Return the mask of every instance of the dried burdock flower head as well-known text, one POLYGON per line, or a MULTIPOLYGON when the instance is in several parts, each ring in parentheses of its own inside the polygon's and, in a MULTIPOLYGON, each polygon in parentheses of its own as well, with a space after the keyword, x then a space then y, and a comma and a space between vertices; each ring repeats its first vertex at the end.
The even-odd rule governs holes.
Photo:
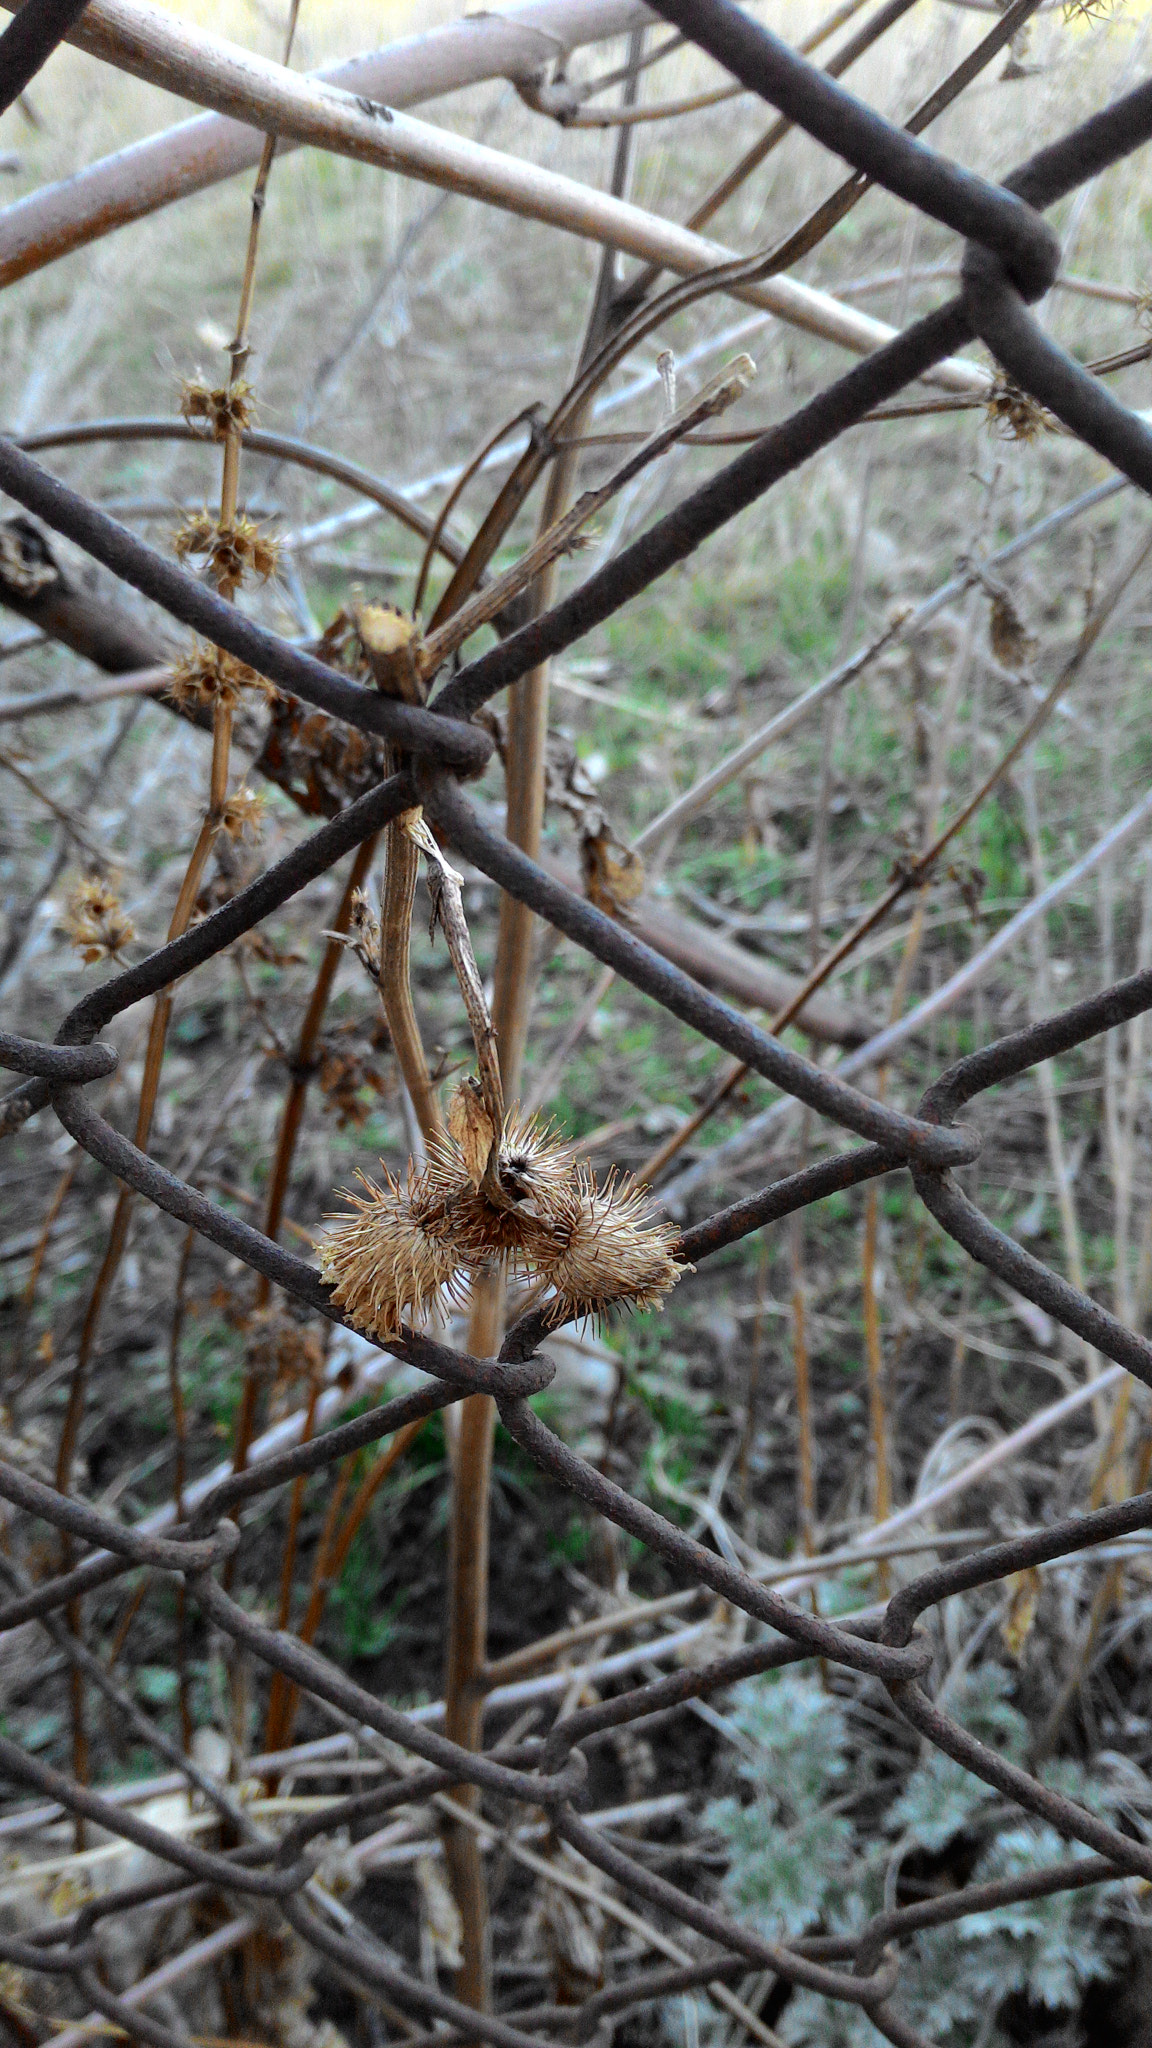
POLYGON ((415 1174, 411 1167, 404 1187, 385 1170, 383 1187, 361 1175, 367 1198, 345 1190, 354 1212, 334 1219, 338 1227, 319 1245, 321 1275, 333 1287, 333 1302, 356 1328, 383 1341, 400 1336, 405 1318, 418 1323, 438 1301, 443 1290, 454 1294, 462 1283, 461 1262, 444 1206, 428 1188, 426 1174, 415 1174))
POLYGON ((1042 431, 1052 431, 1052 423, 1044 407, 1001 372, 997 377, 985 404, 986 420, 1000 439, 1030 442, 1042 431))
POLYGON ((656 1222, 647 1190, 626 1177, 617 1179, 614 1173, 600 1186, 589 1168, 581 1164, 576 1170, 578 1197, 574 1222, 563 1242, 558 1231, 554 1257, 537 1259, 538 1276, 549 1284, 554 1296, 551 1319, 558 1324, 588 1316, 598 1318, 615 1304, 642 1310, 658 1306, 688 1267, 674 1255, 679 1234, 673 1225, 656 1222))
POLYGON ((180 708, 219 703, 231 708, 238 704, 243 689, 257 689, 267 697, 276 694, 274 688, 249 665, 218 648, 197 643, 191 654, 175 667, 165 693, 180 708))
POLYGON ((236 588, 249 573, 266 582, 276 571, 279 551, 277 542, 262 531, 257 523, 240 514, 231 522, 219 522, 206 510, 188 517, 175 535, 173 545, 179 558, 204 557, 216 581, 236 588))
POLYGON ((235 842, 245 839, 255 843, 262 826, 264 798, 242 784, 226 798, 220 812, 220 827, 227 837, 235 842))
POLYGON ((356 1326, 381 1339, 398 1336, 405 1313, 416 1317, 431 1307, 442 1290, 458 1300, 467 1281, 491 1266, 509 1265, 552 1290, 555 1322, 600 1315, 617 1303, 639 1308, 657 1305, 685 1268, 674 1256, 675 1229, 653 1221, 644 1191, 612 1176, 602 1187, 547 1124, 510 1115, 498 1136, 478 1085, 468 1080, 458 1086, 448 1110, 446 1134, 430 1146, 427 1164, 402 1187, 387 1174, 383 1188, 367 1181, 368 1201, 352 1195, 354 1214, 333 1219, 337 1227, 321 1245, 321 1273, 334 1286, 334 1299, 356 1326))
POLYGON ((109 880, 102 877, 87 877, 78 881, 71 894, 63 926, 74 947, 81 951, 85 962, 90 964, 102 959, 119 959, 124 949, 136 936, 135 926, 122 908, 117 892, 109 880))
POLYGON ((243 432, 251 423, 254 410, 252 386, 242 379, 225 386, 211 388, 202 380, 185 380, 181 387, 180 411, 188 423, 204 421, 210 428, 213 439, 218 442, 225 440, 233 432, 243 432))

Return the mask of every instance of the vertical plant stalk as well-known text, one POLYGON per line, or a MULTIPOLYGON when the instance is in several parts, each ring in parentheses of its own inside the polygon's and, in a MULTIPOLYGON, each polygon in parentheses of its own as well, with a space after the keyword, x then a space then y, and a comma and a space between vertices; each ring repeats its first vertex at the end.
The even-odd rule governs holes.
MULTIPOLYGON (((69 1491, 85 1404, 88 1375, 102 1316, 126 1248, 134 1196, 126 1186, 118 1192, 105 1253, 84 1316, 57 1452, 55 1483, 61 1493, 69 1491)), ((165 990, 155 1001, 151 1019, 133 1141, 142 1152, 148 1149, 173 1001, 171 990, 165 990)), ((168 932, 169 943, 188 927, 215 832, 211 806, 195 843, 168 932)), ((72 1662, 69 1679, 73 1769, 78 1783, 88 1784, 88 1745, 85 1721, 85 1683, 79 1662, 72 1662)), ((217 787, 219 762, 223 757, 225 778, 231 720, 229 712, 226 731, 220 730, 218 702, 213 729, 212 790, 217 787)), ((71 1601, 65 1613, 70 1631, 79 1639, 83 1628, 82 1603, 71 1601)), ((70 1538, 60 1541, 61 1570, 69 1570, 74 1550, 70 1538)), ((85 1846, 85 1821, 78 1814, 73 1828, 77 1852, 85 1846)))
MULTIPOLYGON (((187 1414, 179 1368, 180 1345, 187 1313, 187 1278, 198 1233, 190 1228, 185 1237, 177 1277, 169 1344, 168 1367, 170 1405, 175 1446, 173 1501, 177 1523, 183 1521, 187 1447, 187 1414)), ((182 1744, 186 1754, 190 1750, 193 1732, 187 1649, 187 1607, 185 1586, 182 1579, 176 1588, 176 1664, 182 1744)))
MULTIPOLYGON (((282 1223, 293 1159, 320 1035, 338 968, 345 951, 339 935, 328 939, 299 1034, 290 1084, 284 1102, 262 1225, 265 1235, 276 1241, 282 1223)), ((373 835, 358 847, 330 930, 341 936, 349 930, 355 893, 362 888, 371 867, 380 835, 373 835)), ((267 1302, 271 1283, 261 1275, 257 1296, 258 1306, 267 1302)))
POLYGON ((424 1141, 434 1140, 443 1129, 443 1117, 429 1070, 412 1000, 410 973, 411 924, 419 869, 419 847, 406 828, 420 813, 408 811, 389 823, 385 835, 385 870, 381 904, 381 960, 380 995, 391 1042, 424 1141))
MULTIPOLYGON (((489 1513, 495 1410, 491 1397, 477 1395, 460 1404, 449 1533, 448 1633, 445 1676, 446 1734, 464 1748, 480 1747, 484 1701, 476 1682, 486 1660, 489 1565, 489 1513)), ((550 668, 546 662, 520 679, 510 693, 506 748, 506 831, 509 839, 535 860, 542 838, 550 668)), ((504 1099, 518 1097, 534 984, 535 919, 522 903, 501 894, 494 978, 493 1020, 504 1099)), ((465 1826, 447 1823, 443 1830, 444 1851, 462 1928, 462 1964, 454 1985, 457 1998, 481 2011, 490 2007, 489 1922, 486 1879, 479 1836, 465 1826)), ((493 1356, 499 1348, 504 1322, 504 1279, 496 1272, 483 1275, 475 1286, 468 1341, 472 1355, 493 1356)), ((576 379, 596 355, 609 325, 616 288, 616 253, 605 248, 577 366, 576 379)), ((536 532, 544 536, 567 512, 579 460, 578 450, 565 448, 554 458, 536 532)), ((624 125, 617 136, 610 190, 617 198, 625 195, 632 154, 632 129, 624 125)), ((556 590, 559 564, 553 559, 531 587, 535 614, 549 608, 556 590)), ((643 30, 630 36, 623 104, 635 103, 643 30)), ((478 1804, 475 1788, 459 1788, 454 1800, 472 1812, 478 1804)), ((578 409, 569 427, 578 436, 584 411, 578 409)), ((453 608, 469 594, 463 577, 453 608)))
MULTIPOLYGON (((317 1549, 307 1605, 298 1633, 298 1641, 308 1645, 314 1640, 332 1590, 338 1580, 352 1542, 381 1484, 429 1419, 425 1416, 403 1427, 367 1469, 343 1521, 337 1528, 338 1518, 354 1474, 356 1454, 344 1461, 329 1507, 317 1549)), ((275 1673, 271 1684, 266 1729, 266 1748, 271 1752, 290 1744, 299 1697, 298 1688, 280 1673, 275 1673)), ((282 1588, 280 1628, 286 1627, 289 1619, 282 1588)))
MULTIPOLYGON (((1054 1063, 1048 1060, 1037 1064, 1035 1075, 1044 1111, 1046 1141, 1060 1220, 1066 1267, 1071 1283, 1086 1292, 1086 1271, 1080 1226, 1057 1093, 1054 1063)), ((1023 796, 1034 888, 1041 893, 1047 881, 1035 784, 1035 763, 1030 757, 1024 764, 1017 780, 1023 796)), ((1046 920, 1038 918, 1029 930, 1035 997, 1032 1016, 1045 1015, 1051 1004, 1051 978, 1046 920)), ((1088 1379, 1096 1378, 1103 1367, 1098 1353, 1083 1340, 1076 1339, 1088 1379)), ((1093 1419, 1098 1441, 1103 1442, 1107 1435, 1107 1410, 1102 1398, 1093 1403, 1093 1419)))
MULTIPOLYGON (((797 1498, 800 1538, 805 1554, 811 1557, 815 1551, 816 1492, 804 1273, 804 1211, 798 1210, 791 1219, 789 1233, 789 1250, 791 1281, 792 1335, 798 1433, 798 1465, 797 1498)), ((805 1143, 801 1157, 808 1150, 805 1143)))
POLYGON ((736 1460, 736 1468, 745 1515, 749 1512, 750 1484, 750 1464, 757 1430, 759 1385, 765 1348, 767 1317, 766 1299, 770 1254, 770 1238, 768 1233, 762 1233, 757 1259, 755 1309, 750 1342, 745 1395, 745 1411, 736 1460))

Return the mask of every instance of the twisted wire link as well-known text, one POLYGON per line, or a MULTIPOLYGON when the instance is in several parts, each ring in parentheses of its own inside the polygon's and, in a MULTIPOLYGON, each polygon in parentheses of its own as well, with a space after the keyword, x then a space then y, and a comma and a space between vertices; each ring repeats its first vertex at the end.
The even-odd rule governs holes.
MULTIPOLYGON (((926 2048, 897 2008, 900 1940, 968 1915, 1130 1876, 1152 1880, 1152 1849, 977 1741, 928 1694, 934 1645, 917 1624, 943 1600, 1152 1526, 1152 1493, 1005 1540, 924 1573, 873 1612, 833 1623, 773 1591, 630 1495, 563 1443, 529 1403, 554 1376, 542 1311, 510 1328, 498 1359, 477 1359, 410 1329, 386 1348, 427 1383, 223 1481, 166 1537, 142 1532, 0 1458, 0 1499, 71 1539, 72 1567, 32 1587, 6 1569, 13 1595, 0 1605, 0 1633, 34 1620, 53 1631, 76 1598, 139 1568, 178 1578, 207 1621, 268 1671, 279 1672, 393 1766, 387 1781, 298 1820, 279 1841, 239 1819, 237 1846, 209 1850, 176 1838, 0 1737, 0 1774, 151 1856, 161 1872, 20 1936, 0 1936, 0 1959, 22 1970, 70 1978, 82 2000, 130 2036, 168 2048, 181 2036, 108 1983, 98 1932, 109 1918, 216 1891, 259 1902, 362 1991, 426 2022, 428 2043, 482 2040, 498 2048, 543 2048, 557 2036, 588 2040, 613 2016, 702 1984, 731 1982, 756 1969, 860 2007, 895 2048, 926 2048), (473 1752, 372 1696, 323 1655, 244 1609, 220 1583, 247 1511, 279 1489, 477 1391, 494 1395, 507 1431, 541 1472, 662 1557, 685 1586, 707 1588, 766 1631, 744 1647, 561 1715, 547 1736, 473 1752), (1096 1853, 880 1913, 854 1934, 771 1943, 643 1865, 579 1815, 587 1743, 755 1675, 816 1657, 877 1678, 911 1728, 1023 1810, 1096 1853), (635 1970, 583 2002, 505 2018, 471 2010, 408 1971, 363 1927, 338 1913, 316 1875, 319 1838, 465 1784, 518 1807, 546 1809, 554 1835, 620 1889, 708 1945, 687 1964, 635 1970)), ((412 803, 422 801, 449 846, 672 1016, 862 1143, 778 1181, 683 1231, 678 1250, 695 1263, 831 1193, 905 1171, 927 1209, 970 1256, 1144 1384, 1152 1387, 1152 1345, 997 1229, 958 1186, 953 1171, 979 1157, 980 1131, 955 1119, 979 1094, 1152 1009, 1150 971, 982 1048, 938 1076, 909 1116, 830 1075, 751 1024, 482 824, 458 785, 488 760, 492 740, 471 718, 494 695, 603 621, 822 448, 967 340, 982 339, 1010 378, 1137 486, 1152 490, 1152 431, 1044 333, 1029 310, 1055 279, 1060 248, 1042 210, 1152 138, 1152 81, 1127 94, 995 184, 961 167, 889 122, 726 0, 652 0, 656 10, 749 89, 863 175, 963 238, 962 291, 797 409, 543 614, 459 669, 426 710, 377 696, 255 624, 0 437, 0 487, 149 599, 303 700, 401 749, 405 764, 204 920, 77 1003, 48 1046, 0 1032, 0 1066, 26 1079, 0 1106, 0 1135, 47 1105, 83 1150, 126 1185, 330 1321, 342 1321, 316 1271, 139 1151, 100 1115, 86 1091, 117 1064, 99 1035, 120 1012, 214 958, 412 803)), ((38 64, 78 10, 66 0, 30 0, 16 21, 38 64)), ((14 27, 0 41, 0 100, 19 76, 14 27)))

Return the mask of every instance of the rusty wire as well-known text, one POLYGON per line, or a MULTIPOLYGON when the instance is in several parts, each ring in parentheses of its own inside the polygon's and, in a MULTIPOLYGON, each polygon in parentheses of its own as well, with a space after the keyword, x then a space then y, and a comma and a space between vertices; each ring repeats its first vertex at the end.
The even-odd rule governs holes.
MULTIPOLYGON (((920 2039, 899 2012, 899 1941, 921 1928, 1128 1874, 1152 1881, 1152 1849, 981 1744, 928 1695, 934 1645, 916 1622, 947 1597, 1152 1525, 1152 1493, 1009 1540, 923 1574, 875 1615, 834 1623, 774 1592, 637 1500, 565 1445, 529 1405, 553 1375, 539 1313, 510 1329, 498 1360, 476 1360, 414 1331, 388 1349, 427 1375, 427 1385, 222 1483, 166 1538, 142 1533, 0 1460, 0 1497, 87 1551, 57 1578, 16 1592, 0 1609, 0 1632, 34 1617, 56 1627, 71 1601, 137 1567, 179 1577, 206 1620, 268 1670, 281 1673, 345 1725, 384 1739, 389 1779, 299 1822, 278 1842, 225 1797, 233 1846, 210 1850, 177 1840, 0 1739, 0 1774, 152 1854, 169 1873, 85 1906, 22 1938, 0 1937, 0 1961, 72 1980, 82 1999, 132 2036, 170 2048, 179 2035, 108 1988, 96 1935, 105 1919, 213 1888, 279 1915, 368 1999, 384 2000, 436 2030, 421 2038, 537 2048, 556 2036, 588 2039, 612 2014, 757 1969, 860 2007, 888 2041, 914 2048, 920 2039), (741 1650, 562 1715, 546 1736, 476 1754, 375 1698, 315 1651, 244 1611, 216 1576, 239 1541, 236 1521, 257 1499, 477 1390, 495 1395, 508 1433, 561 1487, 661 1556, 686 1587, 707 1588, 767 1631, 741 1650), (855 1935, 771 1943, 643 1865, 579 1817, 584 1742, 761 1673, 815 1656, 880 1680, 909 1725, 1016 1805, 1095 1854, 879 1914, 855 1935), (553 1832, 626 1893, 703 1939, 698 1960, 623 1976, 578 2007, 542 2007, 512 2019, 470 2009, 404 1969, 363 1927, 334 1917, 314 1879, 317 1838, 463 1784, 548 1813, 553 1832), (422 1759, 425 1769, 403 1771, 399 1751, 422 1759)), ((973 1053, 933 1082, 914 1117, 897 1112, 783 1047, 481 824, 458 784, 487 760, 491 739, 470 718, 493 695, 601 622, 800 464, 967 340, 980 336, 1012 380, 1139 487, 1152 488, 1152 433, 1041 331, 1028 309, 1052 284, 1060 252, 1041 210, 1152 138, 1152 83, 1141 86, 994 185, 891 125, 725 0, 655 0, 656 10, 739 81, 861 173, 966 239, 962 293, 838 379, 691 494, 563 600, 459 671, 427 711, 383 700, 249 621, 45 471, 9 439, 0 440, 0 487, 120 578, 287 690, 406 751, 406 764, 205 920, 75 1005, 48 1046, 0 1034, 0 1066, 27 1078, 0 1109, 0 1131, 49 1105, 79 1146, 121 1181, 319 1314, 340 1321, 315 1270, 148 1158, 95 1111, 84 1090, 116 1065, 99 1034, 118 1013, 209 961, 414 801, 422 799, 447 843, 546 921, 707 1040, 738 1056, 781 1091, 866 1143, 777 1182, 684 1232, 679 1251, 693 1262, 833 1192, 885 1174, 907 1171, 928 1211, 973 1258, 1149 1387, 1152 1345, 998 1231, 959 1188, 952 1171, 980 1155, 979 1132, 954 1120, 973 1097, 1152 1008, 1150 972, 973 1053)), ((54 37, 76 8, 29 0, 18 22, 54 37)))

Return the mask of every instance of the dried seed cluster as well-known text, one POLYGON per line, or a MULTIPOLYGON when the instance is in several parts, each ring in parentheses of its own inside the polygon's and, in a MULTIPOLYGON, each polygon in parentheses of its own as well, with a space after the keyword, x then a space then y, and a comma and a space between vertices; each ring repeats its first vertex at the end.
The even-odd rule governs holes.
POLYGON ((265 582, 275 574, 279 554, 278 543, 261 530, 257 523, 241 514, 229 523, 217 520, 206 510, 189 516, 175 534, 173 544, 179 558, 204 557, 217 582, 237 587, 249 573, 265 582))
POLYGON ((278 695, 274 687, 247 664, 217 648, 197 643, 191 654, 174 668, 165 694, 181 708, 220 703, 234 708, 245 688, 259 690, 268 700, 278 695))
POLYGON ((116 891, 106 878, 88 877, 80 880, 71 893, 63 926, 73 945, 81 952, 87 964, 103 959, 119 959, 124 949, 136 936, 135 927, 123 909, 116 891))
POLYGON ((186 380, 181 387, 180 410, 185 420, 191 423, 202 421, 208 423, 214 441, 222 442, 233 432, 243 432, 251 423, 254 411, 252 386, 242 379, 227 386, 211 388, 201 380, 186 380))
POLYGON ((997 378, 985 403, 985 416, 1000 439, 1030 442, 1042 431, 1052 431, 1052 423, 1044 408, 1010 379, 1001 374, 997 378))
POLYGON ((220 827, 229 839, 238 843, 246 838, 253 842, 259 837, 263 818, 264 800, 261 794, 241 785, 226 798, 220 813, 220 827))
POLYGON ((646 1191, 613 1173, 604 1183, 539 1121, 507 1116, 498 1141, 475 1085, 465 1081, 452 1099, 446 1135, 431 1148, 424 1168, 410 1168, 403 1186, 385 1171, 383 1187, 364 1177, 367 1197, 349 1194, 354 1213, 334 1219, 337 1226, 320 1246, 322 1274, 333 1285, 333 1299, 355 1326, 380 1339, 396 1338, 404 1321, 417 1321, 443 1294, 460 1301, 470 1280, 493 1265, 503 1265, 545 1285, 552 1294, 551 1319, 558 1324, 583 1316, 599 1316, 616 1303, 642 1309, 658 1305, 686 1267, 675 1256, 676 1230, 653 1221, 646 1191))

